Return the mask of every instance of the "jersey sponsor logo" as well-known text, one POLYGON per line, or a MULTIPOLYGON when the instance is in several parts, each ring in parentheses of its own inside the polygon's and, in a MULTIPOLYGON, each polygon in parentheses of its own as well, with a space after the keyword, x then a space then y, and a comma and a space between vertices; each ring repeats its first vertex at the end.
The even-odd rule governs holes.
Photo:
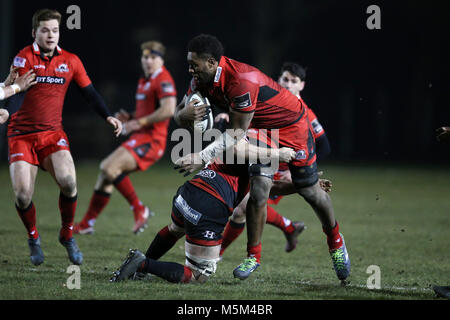
POLYGON ((216 235, 216 233, 212 231, 206 230, 208 231, 204 231, 202 234, 204 238, 210 239, 214 239, 216 235))
POLYGON ((203 170, 198 173, 198 175, 199 175, 206 178, 213 179, 216 177, 216 172, 212 170, 203 170))
POLYGON ((45 65, 34 65, 34 68, 37 69, 45 69, 46 68, 45 65))
POLYGON ((43 76, 37 76, 36 79, 37 82, 40 83, 57 84, 61 85, 65 84, 65 78, 61 77, 43 76))
POLYGON ((131 140, 128 142, 127 143, 128 146, 133 147, 136 145, 136 140, 134 139, 132 140, 131 140))
POLYGON ((222 71, 222 67, 218 66, 220 67, 217 67, 217 68, 214 80, 215 83, 219 82, 222 71))
POLYGON ((59 146, 61 146, 68 147, 68 143, 66 139, 62 138, 57 142, 58 147, 59 146))
POLYGON ((24 156, 24 154, 22 153, 16 153, 14 154, 13 154, 9 157, 12 158, 19 157, 20 156, 24 156))
POLYGON ((252 105, 251 101, 250 92, 248 92, 244 94, 243 95, 234 97, 232 100, 235 106, 235 108, 239 109, 249 107, 252 105))
POLYGON ((137 93, 136 96, 136 100, 145 100, 147 96, 145 95, 147 94, 137 93))
POLYGON ((13 64, 14 67, 21 67, 21 68, 25 67, 26 59, 18 56, 17 55, 14 59, 13 64))
POLYGON ((68 68, 67 64, 60 64, 56 69, 57 72, 69 72, 69 68, 68 68))
POLYGON ((311 124, 313 128, 315 133, 317 134, 323 131, 323 127, 321 125, 318 121, 319 120, 315 119, 311 122, 311 124))
POLYGON ((195 225, 197 225, 202 215, 202 214, 189 206, 185 200, 180 194, 176 199, 174 204, 176 208, 177 208, 188 221, 195 225))
POLYGON ((168 82, 162 82, 161 84, 161 88, 163 93, 173 93, 174 91, 174 85, 173 87, 172 83, 168 82))
POLYGON ((306 159, 306 152, 304 150, 300 150, 296 152, 296 156, 295 159, 298 160, 302 160, 306 159))

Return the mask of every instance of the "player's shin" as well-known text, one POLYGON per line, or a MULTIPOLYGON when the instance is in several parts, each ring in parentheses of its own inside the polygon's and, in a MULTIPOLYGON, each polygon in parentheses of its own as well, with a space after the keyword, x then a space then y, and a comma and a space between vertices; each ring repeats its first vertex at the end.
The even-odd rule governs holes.
POLYGON ((64 240, 69 240, 72 236, 72 232, 75 213, 77 202, 77 194, 73 197, 68 197, 61 193, 60 192, 59 202, 59 206, 61 214, 62 227, 60 233, 60 238, 64 240))
POLYGON ((154 260, 158 260, 160 258, 171 249, 182 235, 183 234, 178 234, 170 231, 168 225, 158 232, 154 239, 147 250, 146 257, 154 260))
POLYGON ((146 258, 142 264, 140 268, 138 268, 137 272, 143 272, 152 274, 162 278, 170 282, 175 283, 189 283, 192 278, 192 274, 191 270, 187 267, 177 263, 171 262, 164 262, 155 260, 150 258, 146 258))

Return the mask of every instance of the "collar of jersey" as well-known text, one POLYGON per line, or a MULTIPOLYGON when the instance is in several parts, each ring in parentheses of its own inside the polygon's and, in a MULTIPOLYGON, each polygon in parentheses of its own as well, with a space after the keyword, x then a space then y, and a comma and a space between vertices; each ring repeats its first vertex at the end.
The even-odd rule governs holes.
POLYGON ((218 66, 216 72, 214 79, 213 85, 216 87, 221 86, 221 79, 223 79, 223 75, 225 68, 226 63, 225 58, 223 55, 221 58, 218 66))
MULTIPOLYGON (((32 49, 34 54, 42 57, 40 53, 40 49, 37 43, 35 41, 32 45, 32 49)), ((58 44, 57 46, 53 56, 56 56, 61 54, 62 53, 62 49, 61 49, 58 44)))

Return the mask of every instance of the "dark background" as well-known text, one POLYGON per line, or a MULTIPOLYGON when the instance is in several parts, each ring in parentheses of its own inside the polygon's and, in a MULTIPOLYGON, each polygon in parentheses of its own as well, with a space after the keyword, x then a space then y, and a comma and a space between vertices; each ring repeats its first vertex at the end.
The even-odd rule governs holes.
MULTIPOLYGON (((224 44, 226 56, 255 66, 276 79, 283 61, 295 61, 308 67, 307 84, 301 96, 315 112, 326 131, 332 146, 331 161, 396 162, 428 165, 449 163, 450 147, 437 143, 434 132, 439 126, 450 125, 450 109, 448 103, 450 90, 448 45, 450 32, 450 8, 444 1, 266 1, 137 1, 115 2, 73 1, 48 1, 24 2, 1 0, 0 61, 0 80, 4 80, 13 57, 20 49, 32 43, 31 32, 31 17, 36 10, 45 7, 57 9, 63 14, 60 39, 61 47, 78 55, 83 62, 95 86, 103 96, 112 112, 122 108, 133 110, 136 85, 140 72, 140 43, 149 40, 159 40, 167 46, 166 63, 176 82, 179 101, 184 96, 189 80, 186 59, 186 46, 189 39, 200 33, 209 33, 217 36, 224 44), (81 30, 70 30, 66 27, 67 7, 76 3, 81 9, 81 30), (371 3, 381 7, 381 30, 369 30, 365 24, 370 15, 365 11, 371 3)), ((108 126, 86 105, 75 85, 71 85, 67 94, 64 112, 64 126, 69 137, 74 158, 99 160, 107 155, 122 139, 116 140, 108 126)), ((0 142, 1 164, 6 164, 5 126, 2 125, 0 142)), ((165 160, 170 154, 170 143, 165 160)), ((176 127, 172 119, 171 130, 176 127)))

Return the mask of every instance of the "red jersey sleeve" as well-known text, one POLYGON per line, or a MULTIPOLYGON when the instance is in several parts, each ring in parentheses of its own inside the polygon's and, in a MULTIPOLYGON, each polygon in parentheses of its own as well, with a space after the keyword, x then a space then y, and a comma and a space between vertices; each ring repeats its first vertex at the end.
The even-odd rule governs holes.
POLYGON ((25 49, 21 51, 15 56, 15 57, 13 61, 13 66, 18 69, 19 76, 21 76, 32 68, 31 65, 29 57, 26 53, 25 49))
POLYGON ((165 77, 161 79, 157 85, 156 91, 156 95, 158 99, 158 100, 167 97, 172 96, 176 96, 176 89, 175 84, 172 78, 170 77, 165 77))
POLYGON ((73 54, 72 59, 72 64, 74 69, 73 78, 73 79, 77 84, 80 88, 82 88, 86 87, 92 83, 81 61, 77 55, 73 54))
POLYGON ((251 112, 255 111, 256 106, 259 87, 252 83, 248 81, 241 81, 235 84, 231 84, 226 94, 231 104, 231 108, 236 111, 241 112, 251 112))
POLYGON ((324 134, 325 134, 325 132, 317 117, 313 111, 308 106, 307 108, 307 113, 308 119, 310 122, 313 128, 313 131, 315 139, 316 139, 324 134))

